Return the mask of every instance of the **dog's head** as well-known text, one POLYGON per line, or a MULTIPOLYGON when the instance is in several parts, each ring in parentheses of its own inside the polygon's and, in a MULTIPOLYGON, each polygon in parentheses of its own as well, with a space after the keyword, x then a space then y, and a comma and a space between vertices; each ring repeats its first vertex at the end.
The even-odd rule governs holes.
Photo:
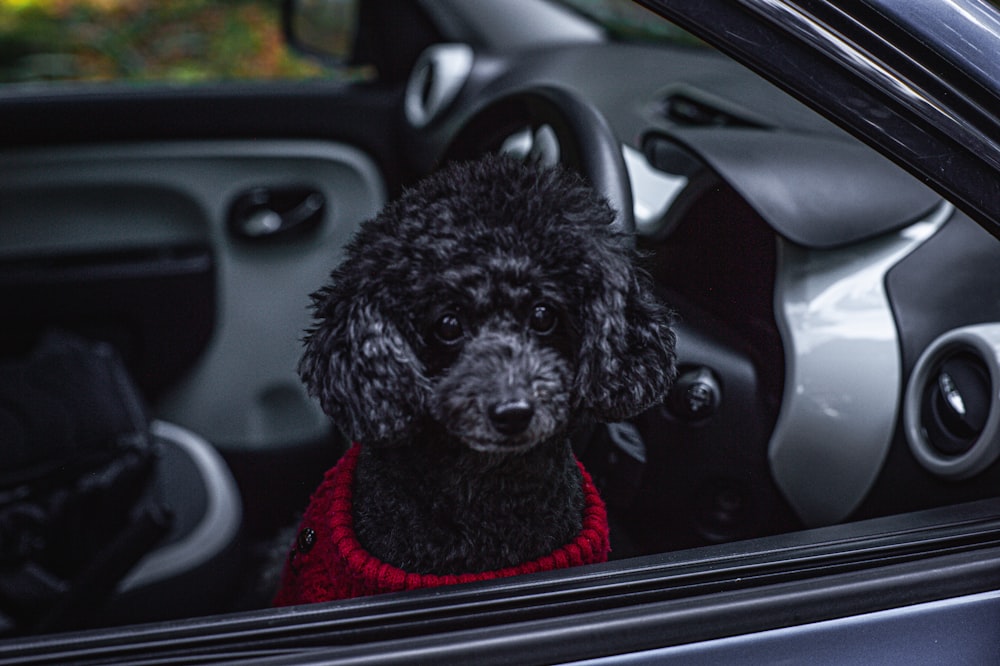
POLYGON ((634 268, 628 239, 611 231, 615 211, 578 177, 566 171, 530 167, 506 158, 493 157, 451 166, 423 181, 362 226, 346 251, 346 260, 333 272, 331 284, 312 295, 317 323, 308 333, 299 371, 310 392, 350 438, 372 444, 394 444, 417 435, 416 430, 433 423, 472 448, 480 451, 522 450, 563 433, 577 417, 613 422, 636 414, 663 398, 674 376, 674 340, 668 311, 652 296, 643 274, 634 268))

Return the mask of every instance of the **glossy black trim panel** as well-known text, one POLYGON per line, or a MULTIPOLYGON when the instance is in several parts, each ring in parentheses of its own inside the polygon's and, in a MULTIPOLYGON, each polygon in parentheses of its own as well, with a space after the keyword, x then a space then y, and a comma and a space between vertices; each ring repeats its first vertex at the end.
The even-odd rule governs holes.
POLYGON ((882 152, 941 193, 992 232, 1000 237, 1000 188, 994 186, 1000 176, 1000 119, 977 101, 982 92, 967 85, 968 78, 952 81, 933 72, 933 59, 925 50, 908 49, 906 43, 896 43, 863 25, 877 2, 837 2, 826 0, 640 0, 642 4, 672 20, 733 57, 882 152))
POLYGON ((313 657, 326 663, 390 663, 410 660, 445 663, 504 663, 543 663, 659 647, 841 617, 995 589, 1000 583, 1000 499, 972 504, 737 543, 480 584, 180 622, 0 642, 0 663, 100 663, 142 660, 151 663, 186 663, 269 656, 282 664, 284 655, 299 661, 313 657))

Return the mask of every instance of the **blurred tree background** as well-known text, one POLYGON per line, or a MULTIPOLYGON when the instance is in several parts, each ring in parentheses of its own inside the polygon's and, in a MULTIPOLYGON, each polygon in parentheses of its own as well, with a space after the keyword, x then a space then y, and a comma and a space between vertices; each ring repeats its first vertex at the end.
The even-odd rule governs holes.
MULTIPOLYGON (((281 0, 0 0, 0 84, 63 81, 100 81, 190 83, 235 80, 297 79, 318 77, 369 78, 374 73, 368 68, 326 67, 315 60, 295 53, 286 46, 281 27, 281 0)), ((564 0, 568 4, 599 21, 615 39, 651 40, 700 45, 696 39, 641 7, 626 0, 564 0)))
POLYGON ((337 74, 312 60, 299 56, 286 47, 282 33, 279 0, 19 0, 0 0, 0 82, 15 83, 62 80, 190 83, 227 80, 308 78, 337 74))

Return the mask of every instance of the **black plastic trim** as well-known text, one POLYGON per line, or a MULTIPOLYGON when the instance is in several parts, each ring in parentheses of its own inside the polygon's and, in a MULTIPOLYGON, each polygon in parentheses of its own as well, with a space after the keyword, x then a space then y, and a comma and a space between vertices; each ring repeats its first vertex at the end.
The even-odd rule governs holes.
POLYGON ((995 187, 1000 169, 1000 121, 979 103, 985 93, 968 85, 967 76, 951 81, 926 68, 927 52, 893 42, 877 30, 890 27, 883 21, 872 29, 863 24, 872 17, 871 2, 840 3, 827 0, 774 1, 758 0, 638 0, 729 55, 902 165, 1000 238, 1000 189, 995 187))
POLYGON ((47 330, 58 329, 74 331, 85 337, 110 342, 121 354, 145 397, 150 399, 179 378, 193 365, 211 338, 216 316, 216 262, 212 250, 204 244, 158 247, 142 247, 122 250, 20 257, 0 260, 0 303, 8 319, 0 334, 0 347, 4 354, 26 353, 47 330))
MULTIPOLYGON (((886 286, 900 338, 900 352, 903 369, 902 386, 906 385, 919 359, 938 337, 952 330, 974 324, 1000 321, 1000 286, 993 267, 1000 263, 1000 245, 982 228, 963 214, 957 214, 946 223, 940 231, 898 264, 887 275, 886 286)), ((977 475, 960 483, 936 477, 921 466, 909 449, 901 417, 890 451, 877 480, 855 517, 868 517, 995 496, 1000 485, 1000 463, 995 463, 977 475)))
POLYGON ((666 646, 834 618, 996 589, 1000 584, 1000 499, 972 504, 713 547, 480 584, 166 624, 117 628, 105 631, 58 635, 0 645, 0 663, 98 663, 127 660, 142 663, 185 663, 268 656, 261 664, 313 658, 327 663, 391 663, 405 661, 500 663, 514 658, 518 663, 544 663, 666 646))
POLYGON ((695 600, 678 600, 524 623, 343 648, 330 647, 256 660, 255 664, 407 664, 474 663, 483 666, 517 663, 526 666, 548 664, 641 651, 837 618, 845 615, 879 610, 887 600, 903 606, 969 592, 965 588, 987 588, 1000 580, 999 547, 984 551, 944 556, 936 560, 932 568, 926 562, 913 562, 817 580, 813 579, 780 584, 764 589, 726 591, 695 600), (955 584, 957 579, 976 580, 980 585, 971 586, 955 584))
POLYGON ((326 139, 354 146, 374 158, 391 192, 412 175, 406 172, 399 155, 398 130, 401 123, 402 85, 351 84, 314 81, 306 85, 297 82, 217 85, 182 89, 163 87, 138 88, 113 85, 84 85, 55 88, 42 93, 9 93, 0 98, 0 147, 121 143, 154 140, 161 141, 210 139, 287 138, 326 139))
MULTIPOLYGON (((711 169, 727 181, 779 234, 794 242, 811 248, 828 249, 853 243, 904 227, 926 216, 941 201, 934 192, 881 156, 853 140, 772 130, 721 127, 717 128, 676 128, 665 134, 700 156, 711 169)), ((652 135, 646 142, 666 141, 663 135, 652 135)))

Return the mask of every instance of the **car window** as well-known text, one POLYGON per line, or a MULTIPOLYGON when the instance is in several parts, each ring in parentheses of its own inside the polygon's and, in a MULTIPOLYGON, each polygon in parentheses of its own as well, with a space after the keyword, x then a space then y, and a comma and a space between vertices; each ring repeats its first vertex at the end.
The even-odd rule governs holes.
MULTIPOLYGON (((148 0, 0 0, 0 90, 44 86, 69 82, 192 85, 233 81, 325 79, 361 80, 374 77, 373 67, 334 65, 330 59, 315 59, 290 48, 282 35, 281 3, 264 0, 188 0, 167 3, 148 0)), ((702 45, 696 38, 629 0, 563 0, 563 4, 601 26, 611 39, 627 41, 656 41, 677 44, 702 45)))
MULTIPOLYGON (((409 22, 367 17, 388 50, 417 54, 426 41, 467 41, 470 48, 429 48, 407 86, 360 86, 339 97, 322 86, 260 86, 253 94, 188 95, 192 87, 231 82, 359 80, 376 71, 318 62, 285 45, 280 0, 0 0, 0 103, 8 135, 0 163, 1 286, 7 330, 0 361, 19 356, 44 326, 72 327, 122 346, 151 400, 166 497, 183 496, 212 519, 175 518, 212 561, 204 565, 167 540, 131 573, 106 613, 88 585, 70 607, 85 617, 38 622, 41 631, 155 621, 149 628, 70 636, 66 650, 79 660, 142 655, 146 661, 230 657, 292 659, 295 648, 402 649, 405 639, 447 645, 451 639, 512 650, 508 631, 558 637, 575 658, 692 640, 834 618, 984 590, 1000 600, 990 559, 1000 534, 1000 464, 956 477, 953 459, 992 464, 979 451, 996 451, 989 405, 1000 334, 1000 245, 935 193, 771 85, 630 0, 537 0, 589 25, 587 40, 563 41, 565 31, 536 20, 551 42, 512 43, 497 37, 523 31, 515 19, 477 41, 485 17, 467 18, 471 0, 419 0, 433 28, 429 37, 409 22), (589 175, 634 212, 639 230, 635 251, 665 302, 678 310, 678 391, 628 424, 580 428, 580 460, 599 485, 613 522, 613 567, 340 607, 265 614, 282 569, 323 551, 314 528, 298 528, 309 494, 342 452, 328 440, 328 422, 296 377, 309 293, 322 285, 358 224, 440 157, 498 148, 534 160, 587 166, 580 154, 595 155, 589 175), (163 620, 253 609, 257 616, 176 624, 163 620), (29 93, 79 85, 115 87, 110 95, 29 93), (401 107, 417 98, 419 122, 401 107), (135 95, 153 84, 172 94, 135 95)), ((7 563, 0 556, 0 645, 25 622, 10 607, 33 621, 61 589, 25 565, 37 587, 19 586, 21 608, 3 597, 7 563)), ((875 126, 896 112, 878 96, 839 81, 860 122, 875 126)), ((60 575, 69 581, 84 553, 76 530, 58 529, 60 575)), ((528 334, 552 347, 573 346, 579 333, 557 319, 528 334)), ((421 306, 411 319, 462 324, 450 298, 421 306)), ((116 511, 74 511, 111 530, 131 506, 119 501, 116 511)), ((71 339, 55 338, 45 355, 97 353, 71 339)), ((313 44, 338 43, 308 19, 294 28, 313 44)), ((830 55, 805 59, 795 73, 808 79, 830 55)), ((510 401, 489 416, 527 417, 522 403, 510 401)), ((555 658, 522 637, 516 645, 537 660, 555 658)), ((42 661, 45 640, 30 638, 24 657, 42 661)), ((86 395, 54 363, 55 385, 86 395)), ((300 8, 336 6, 338 0, 297 0, 300 8)), ((100 554, 109 538, 101 531, 86 544, 100 554)), ((494 2, 491 18, 523 3, 494 2)), ((58 402, 29 397, 61 418, 58 402)), ((589 289, 575 279, 566 302, 589 289)), ((802 49, 783 44, 781 64, 802 49)), ((525 314, 553 309, 532 299, 525 314)), ((407 0, 383 0, 396 16, 407 0)), ((7 514, 35 519, 35 506, 7 514)), ((923 148, 923 136, 898 145, 923 148)), ((0 383, 14 399, 20 385, 0 383)))
POLYGON ((157 2, 146 0, 0 0, 0 83, 6 87, 71 82, 96 82, 193 84, 233 81, 363 77, 368 73, 356 68, 334 67, 303 56, 289 49, 282 35, 280 3, 263 0, 185 0, 178 2, 157 2))

